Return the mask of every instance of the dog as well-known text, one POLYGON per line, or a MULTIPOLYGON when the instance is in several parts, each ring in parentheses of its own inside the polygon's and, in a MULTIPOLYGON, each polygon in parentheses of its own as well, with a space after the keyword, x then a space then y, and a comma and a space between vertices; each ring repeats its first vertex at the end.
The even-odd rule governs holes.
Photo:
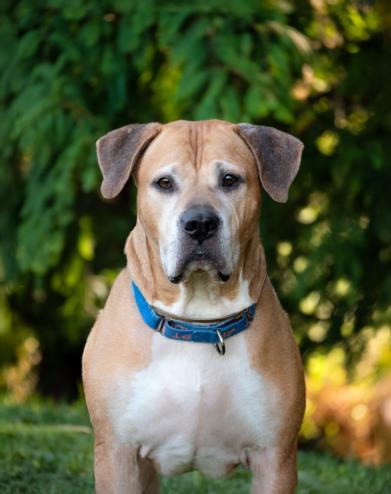
POLYGON ((119 274, 88 338, 83 355, 83 381, 87 405, 95 435, 95 484, 97 494, 155 494, 159 492, 159 475, 171 475, 196 470, 210 476, 224 476, 240 465, 252 471, 252 494, 293 494, 297 481, 296 455, 297 438, 305 407, 305 390, 303 368, 287 315, 282 309, 268 276, 264 252, 259 236, 259 221, 262 187, 276 202, 286 202, 289 188, 299 169, 303 145, 297 138, 270 127, 208 120, 128 125, 108 133, 97 141, 97 155, 103 178, 101 192, 107 200, 118 195, 132 174, 137 188, 137 221, 126 242, 127 266, 119 274))

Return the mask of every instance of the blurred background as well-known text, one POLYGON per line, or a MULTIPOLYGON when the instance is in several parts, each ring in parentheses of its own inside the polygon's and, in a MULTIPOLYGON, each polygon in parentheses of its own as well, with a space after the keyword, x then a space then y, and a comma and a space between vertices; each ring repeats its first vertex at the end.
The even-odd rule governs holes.
POLYGON ((305 144, 302 166, 285 206, 265 198, 261 220, 262 235, 269 263, 269 273, 292 322, 306 367, 308 392, 307 411, 301 438, 303 448, 321 448, 374 465, 391 461, 391 237, 390 38, 391 16, 388 1, 310 0, 170 2, 109 0, 3 0, 0 7, 0 106, 0 394, 19 404, 34 398, 71 401, 81 397, 80 364, 82 348, 98 310, 102 307, 114 278, 125 262, 123 244, 135 221, 135 187, 129 184, 119 198, 106 204, 99 195, 100 176, 95 153, 95 140, 111 129, 133 122, 215 118, 275 126, 300 138, 305 144))

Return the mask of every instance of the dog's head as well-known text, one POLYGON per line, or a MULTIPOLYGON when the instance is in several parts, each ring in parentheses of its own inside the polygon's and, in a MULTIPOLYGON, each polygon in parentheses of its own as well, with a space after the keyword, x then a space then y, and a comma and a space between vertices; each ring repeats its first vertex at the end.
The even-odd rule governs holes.
POLYGON ((132 173, 138 188, 138 219, 150 240, 159 251, 162 268, 172 284, 184 281, 195 271, 208 271, 213 278, 222 282, 227 281, 235 269, 249 240, 257 228, 261 194, 259 182, 275 201, 286 202, 289 188, 298 170, 303 146, 301 142, 293 136, 269 127, 246 124, 235 125, 224 121, 212 120, 196 122, 179 121, 163 125, 156 123, 129 125, 108 133, 97 141, 98 160, 103 174, 102 193, 105 198, 113 198, 119 193, 132 173))

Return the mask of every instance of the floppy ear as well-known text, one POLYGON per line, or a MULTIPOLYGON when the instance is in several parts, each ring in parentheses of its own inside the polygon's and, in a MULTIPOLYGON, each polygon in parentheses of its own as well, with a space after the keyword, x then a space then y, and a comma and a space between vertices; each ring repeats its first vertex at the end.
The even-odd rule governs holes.
POLYGON ((247 124, 243 123, 236 126, 236 131, 244 140, 250 148, 255 158, 261 183, 269 195, 277 202, 286 202, 288 198, 288 194, 289 188, 295 177, 299 169, 302 152, 304 146, 302 142, 291 135, 271 127, 247 124))
POLYGON ((104 198, 112 198, 118 195, 127 181, 142 153, 153 138, 157 135, 160 130, 160 124, 156 123, 150 123, 146 124, 131 124, 112 131, 106 134, 96 142, 98 162, 103 175, 103 181, 101 187, 101 191, 104 198))

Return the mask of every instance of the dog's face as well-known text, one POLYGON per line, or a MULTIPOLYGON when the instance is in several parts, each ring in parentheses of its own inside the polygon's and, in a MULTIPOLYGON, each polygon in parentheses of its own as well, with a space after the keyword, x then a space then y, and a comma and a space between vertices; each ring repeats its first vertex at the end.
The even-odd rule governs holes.
POLYGON ((207 270, 216 280, 227 281, 240 258, 240 251, 256 224, 259 210, 260 190, 257 172, 252 153, 244 141, 226 124, 211 122, 195 125, 180 122, 165 126, 146 150, 135 177, 138 188, 138 213, 148 236, 158 245, 162 266, 168 278, 175 283, 185 280, 195 270, 207 270))
POLYGON ((206 271, 216 280, 226 282, 234 271, 249 240, 257 226, 260 203, 260 179, 271 196, 277 200, 284 201, 290 184, 298 169, 302 145, 297 139, 273 129, 242 124, 237 126, 226 122, 212 120, 199 122, 180 121, 165 125, 153 124, 142 126, 130 126, 111 132, 98 141, 98 157, 104 176, 102 191, 106 197, 114 197, 121 189, 132 171, 138 188, 137 212, 138 217, 149 239, 158 249, 163 270, 172 284, 184 281, 196 270, 206 271))

